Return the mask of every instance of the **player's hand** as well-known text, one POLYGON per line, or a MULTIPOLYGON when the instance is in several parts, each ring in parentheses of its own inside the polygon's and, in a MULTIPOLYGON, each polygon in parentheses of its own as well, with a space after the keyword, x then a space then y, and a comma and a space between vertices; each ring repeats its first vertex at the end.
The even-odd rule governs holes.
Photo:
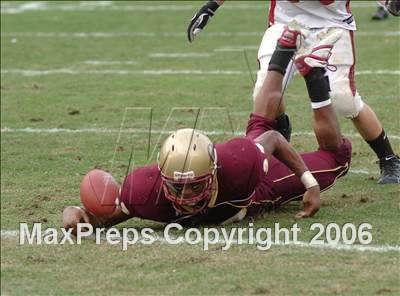
POLYGON ((72 233, 76 234, 77 224, 80 223, 90 223, 90 219, 89 216, 84 209, 77 207, 71 206, 64 208, 63 215, 63 227, 67 230, 71 228, 73 229, 72 233))
POLYGON ((305 193, 303 197, 303 202, 304 210, 297 213, 295 217, 298 219, 304 218, 311 217, 319 210, 320 206, 320 190, 319 186, 315 186, 310 188, 305 192, 305 193))
POLYGON ((191 21, 187 29, 187 37, 190 43, 194 40, 195 35, 196 35, 201 32, 202 29, 206 26, 210 19, 218 8, 220 6, 214 1, 209 1, 207 4, 202 7, 201 8, 194 16, 191 20, 191 21))

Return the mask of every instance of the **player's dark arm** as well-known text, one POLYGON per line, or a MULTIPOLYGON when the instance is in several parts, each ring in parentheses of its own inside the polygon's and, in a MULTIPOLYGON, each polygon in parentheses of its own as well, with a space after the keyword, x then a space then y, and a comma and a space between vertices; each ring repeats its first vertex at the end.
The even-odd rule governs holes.
POLYGON ((87 223, 91 224, 94 228, 101 227, 109 227, 118 224, 127 220, 131 217, 123 212, 120 208, 116 208, 116 209, 111 215, 102 217, 96 217, 86 210, 82 208, 75 206, 69 206, 64 209, 63 214, 63 227, 66 229, 74 228, 73 232, 76 233, 76 228, 78 223, 87 223))
POLYGON ((309 171, 301 157, 278 131, 267 131, 254 140, 264 148, 265 153, 268 159, 272 155, 274 156, 288 166, 300 179, 307 190, 303 197, 304 210, 297 213, 296 217, 299 218, 311 217, 320 209, 320 188, 318 183, 309 171))
POLYGON ((268 158, 272 155, 288 166, 295 174, 297 176, 300 178, 304 172, 308 171, 308 169, 301 157, 294 149, 279 132, 271 130, 264 133, 254 140, 263 146, 264 151, 268 158))
POLYGON ((201 32, 208 23, 209 21, 214 15, 219 6, 223 4, 225 0, 210 0, 204 5, 200 8, 198 12, 194 15, 189 24, 187 30, 187 37, 190 43, 191 42, 192 42, 197 34, 201 32))

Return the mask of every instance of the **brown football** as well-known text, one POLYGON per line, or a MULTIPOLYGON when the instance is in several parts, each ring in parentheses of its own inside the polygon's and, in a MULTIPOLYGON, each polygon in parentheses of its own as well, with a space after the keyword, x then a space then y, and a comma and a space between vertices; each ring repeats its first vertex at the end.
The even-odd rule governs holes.
POLYGON ((97 169, 95 169, 88 172, 83 179, 80 186, 80 198, 83 205, 89 212, 96 216, 105 216, 109 215, 114 212, 116 206, 115 201, 118 196, 119 192, 119 184, 115 180, 112 175, 104 171, 97 169))

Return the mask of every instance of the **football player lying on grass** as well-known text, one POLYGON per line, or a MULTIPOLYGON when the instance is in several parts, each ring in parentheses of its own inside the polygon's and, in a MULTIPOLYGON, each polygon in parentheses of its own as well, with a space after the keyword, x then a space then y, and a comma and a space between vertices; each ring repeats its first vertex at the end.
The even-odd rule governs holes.
POLYGON ((126 176, 121 189, 109 173, 98 170, 90 171, 81 184, 81 200, 86 208, 68 207, 63 212, 64 228, 75 228, 78 222, 87 222, 98 227, 114 225, 130 218, 135 217, 162 222, 176 222, 186 225, 229 223, 240 220, 247 216, 255 216, 271 205, 275 208, 294 200, 303 200, 304 209, 296 214, 297 218, 311 217, 320 209, 320 191, 330 188, 337 179, 347 173, 351 157, 351 142, 341 136, 336 116, 331 105, 328 82, 324 76, 328 58, 335 42, 339 37, 338 31, 332 30, 322 37, 312 50, 297 52, 295 61, 305 79, 314 115, 314 130, 319 146, 317 151, 298 155, 282 135, 275 131, 276 125, 275 119, 282 96, 282 81, 288 64, 296 52, 296 42, 301 36, 300 32, 287 27, 280 39, 270 64, 269 73, 260 93, 255 100, 254 109, 249 119, 245 137, 232 139, 221 144, 213 144, 208 137, 196 130, 190 129, 177 130, 166 139, 162 145, 158 164, 138 168, 126 176))

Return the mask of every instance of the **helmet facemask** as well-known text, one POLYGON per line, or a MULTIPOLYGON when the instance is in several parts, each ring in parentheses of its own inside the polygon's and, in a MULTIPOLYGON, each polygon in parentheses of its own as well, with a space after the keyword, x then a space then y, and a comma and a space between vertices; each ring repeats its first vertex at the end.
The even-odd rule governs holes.
POLYGON ((212 195, 212 188, 214 179, 214 175, 213 173, 190 180, 185 178, 177 179, 172 179, 162 175, 163 184, 163 188, 165 196, 168 200, 172 201, 175 208, 178 212, 185 214, 192 214, 197 213, 204 209, 207 205, 212 195))
POLYGON ((191 129, 185 129, 177 131, 168 137, 161 148, 159 158, 159 168, 161 172, 162 183, 165 196, 168 200, 172 201, 174 207, 180 214, 194 214, 199 212, 207 206, 212 196, 212 191, 215 179, 216 166, 216 153, 213 144, 206 136, 195 130, 191 129))

